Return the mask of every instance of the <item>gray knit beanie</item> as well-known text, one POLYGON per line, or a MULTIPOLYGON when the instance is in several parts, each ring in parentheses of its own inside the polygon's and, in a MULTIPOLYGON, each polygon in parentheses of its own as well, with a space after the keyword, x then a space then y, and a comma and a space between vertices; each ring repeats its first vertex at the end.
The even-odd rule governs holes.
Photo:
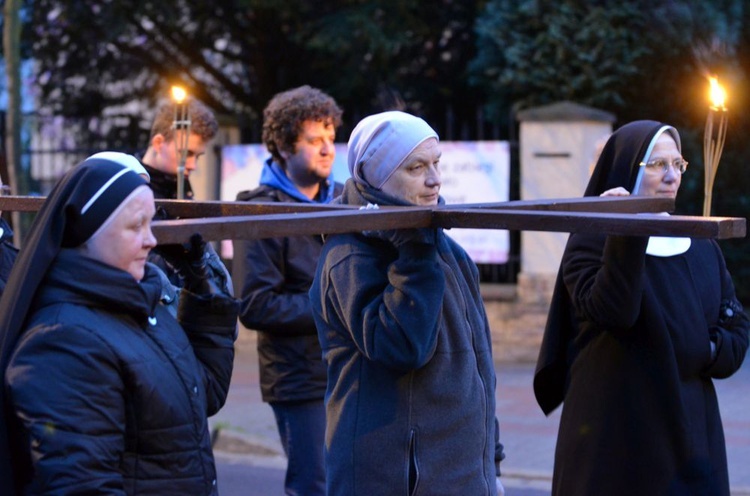
POLYGON ((438 139, 438 135, 423 119, 401 111, 388 111, 369 116, 360 121, 352 132, 348 145, 348 167, 354 181, 380 190, 385 183, 414 149, 427 139, 432 138, 438 139))

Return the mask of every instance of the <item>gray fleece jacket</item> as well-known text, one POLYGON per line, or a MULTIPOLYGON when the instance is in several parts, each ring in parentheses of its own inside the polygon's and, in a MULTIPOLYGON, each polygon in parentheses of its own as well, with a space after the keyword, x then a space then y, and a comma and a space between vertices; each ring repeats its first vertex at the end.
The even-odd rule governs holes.
MULTIPOLYGON (((495 481, 503 455, 495 418, 495 375, 492 357, 490 330, 479 291, 478 270, 463 249, 440 230, 429 231, 412 241, 392 243, 393 233, 345 234, 332 236, 326 240, 310 294, 321 346, 328 371, 326 455, 328 495, 496 495, 495 481)), ((347 204, 396 203, 378 192, 364 189, 349 181, 341 200, 347 204)))

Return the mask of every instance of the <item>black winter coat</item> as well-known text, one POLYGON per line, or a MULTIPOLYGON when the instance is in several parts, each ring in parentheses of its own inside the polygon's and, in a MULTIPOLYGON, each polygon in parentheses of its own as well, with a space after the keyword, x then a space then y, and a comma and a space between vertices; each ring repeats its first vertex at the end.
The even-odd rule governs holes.
POLYGON ((219 411, 226 398, 232 372, 236 301, 218 296, 203 298, 182 290, 179 314, 183 327, 158 303, 161 286, 157 273, 147 265, 145 277, 139 284, 127 273, 84 257, 74 250, 61 250, 37 294, 35 307, 10 361, 6 376, 7 399, 15 414, 11 428, 17 486, 27 493, 134 495, 207 495, 218 494, 207 417, 219 411))
POLYGON ((742 310, 721 324, 721 301, 735 301, 734 287, 718 245, 712 240, 693 239, 687 253, 669 257, 645 256, 646 239, 584 234, 573 234, 570 239, 562 263, 565 285, 569 292, 580 331, 571 344, 573 356, 557 440, 553 494, 558 495, 729 495, 729 487, 723 430, 713 379, 730 376, 741 366, 748 346, 750 323, 742 310), (714 336, 717 346, 716 356, 712 359, 709 339, 714 336))
MULTIPOLYGON (((323 400, 326 387, 326 368, 322 361, 322 355, 308 295, 323 244, 321 236, 299 236, 293 237, 234 241, 233 278, 238 283, 235 292, 241 299, 240 320, 244 326, 258 332, 258 351, 262 397, 265 402, 316 400, 323 400)), ((241 192, 237 197, 237 201, 300 202, 281 190, 264 185, 254 190, 241 192)))
MULTIPOLYGON (((570 236, 557 277, 534 380, 535 397, 546 414, 564 401, 556 447, 552 492, 556 496, 694 495, 729 496, 729 483, 723 430, 713 380, 731 376, 741 365, 747 352, 750 323, 735 295, 734 286, 717 242, 709 239, 683 239, 681 249, 658 250, 659 239, 578 232, 570 236)), ((616 186, 634 191, 660 135, 670 136, 680 151, 677 130, 657 121, 635 121, 618 128, 604 145, 584 195, 597 196, 616 186)))

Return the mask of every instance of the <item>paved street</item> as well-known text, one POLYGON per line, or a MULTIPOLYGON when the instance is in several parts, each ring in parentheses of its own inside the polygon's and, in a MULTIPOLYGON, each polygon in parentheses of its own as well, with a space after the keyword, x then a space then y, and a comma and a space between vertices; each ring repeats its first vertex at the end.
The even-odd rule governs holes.
MULTIPOLYGON (((217 465, 220 494, 224 496, 271 496, 283 494, 284 467, 273 463, 266 465, 262 459, 244 456, 228 455, 217 453, 217 465)), ((549 485, 547 481, 539 481, 509 478, 505 480, 506 496, 545 496, 549 494, 549 485)))
MULTIPOLYGON (((213 428, 221 428, 216 447, 222 496, 268 496, 281 495, 285 462, 279 442, 272 411, 260 398, 254 334, 243 330, 238 344, 233 380, 226 406, 210 420, 213 428)), ((507 458, 503 463, 503 472, 508 496, 541 496, 549 493, 559 409, 548 418, 544 417, 534 399, 532 391, 533 364, 498 364, 497 411, 507 458)), ((750 360, 746 360, 741 370, 731 378, 716 383, 727 442, 727 448, 732 496, 750 496, 750 383, 750 360)))

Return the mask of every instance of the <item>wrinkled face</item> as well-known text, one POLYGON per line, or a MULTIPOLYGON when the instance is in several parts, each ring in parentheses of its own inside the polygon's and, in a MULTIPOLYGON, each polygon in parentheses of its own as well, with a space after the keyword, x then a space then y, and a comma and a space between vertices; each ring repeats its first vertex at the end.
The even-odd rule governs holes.
MULTIPOLYGON (((151 158, 151 166, 167 174, 176 175, 178 171, 179 159, 179 155, 175 147, 175 140, 178 139, 183 131, 177 130, 172 139, 166 140, 163 135, 158 134, 153 137, 151 142, 155 155, 151 158)), ((187 146, 187 151, 184 174, 187 178, 196 167, 196 162, 199 157, 205 153, 207 144, 198 134, 191 133, 188 139, 187 146)))
MULTIPOLYGON (((642 177, 639 189, 635 194, 638 196, 664 196, 674 198, 680 186, 682 176, 679 170, 670 165, 666 171, 655 168, 645 167, 642 177)), ((665 160, 670 164, 682 157, 673 138, 665 131, 657 140, 648 161, 650 162, 661 159, 665 160)))
POLYGON ((398 168, 382 186, 381 191, 414 205, 426 206, 437 205, 441 183, 439 164, 441 153, 437 139, 429 138, 416 147, 398 168))
POLYGON ((105 227, 88 240, 81 248, 85 255, 130 273, 138 282, 143 278, 146 259, 150 251, 156 244, 156 240, 151 231, 151 221, 155 213, 154 197, 151 189, 147 187, 141 187, 135 195, 131 196, 105 227))
POLYGON ((285 171, 295 185, 307 186, 318 183, 330 176, 335 156, 335 129, 332 123, 323 121, 304 121, 293 152, 283 150, 279 150, 286 163, 285 171))

